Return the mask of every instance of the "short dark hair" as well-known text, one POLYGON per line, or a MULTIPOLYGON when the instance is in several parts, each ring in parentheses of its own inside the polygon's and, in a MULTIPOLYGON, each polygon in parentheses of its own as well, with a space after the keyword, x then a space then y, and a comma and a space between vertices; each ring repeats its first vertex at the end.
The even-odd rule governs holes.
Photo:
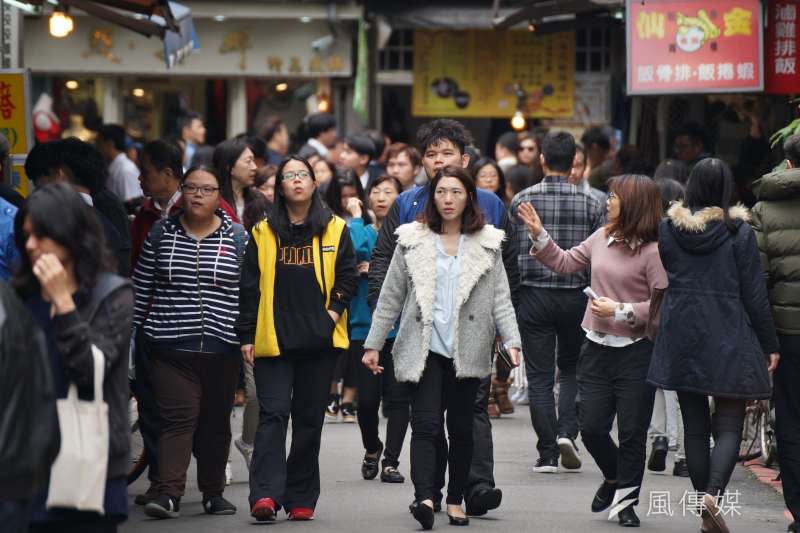
POLYGON ((377 158, 381 156, 385 150, 386 144, 386 139, 383 133, 377 130, 371 129, 372 130, 367 130, 363 133, 372 140, 374 144, 375 150, 375 156, 372 158, 377 158))
POLYGON ((51 170, 57 166, 55 160, 57 149, 57 145, 62 141, 51 141, 38 144, 32 147, 25 160, 24 166, 25 172, 29 179, 35 184, 43 177, 49 174, 51 170))
POLYGON ((512 193, 515 195, 533 185, 536 183, 536 175, 534 169, 525 165, 515 165, 505 174, 506 182, 510 185, 512 193))
POLYGON ((711 142, 708 130, 706 127, 698 122, 690 121, 685 123, 675 131, 674 137, 687 136, 691 142, 701 144, 706 151, 710 150, 711 146, 711 142))
POLYGON ((519 148, 519 142, 518 135, 514 132, 505 132, 499 136, 495 143, 513 152, 517 152, 519 148))
MULTIPOLYGON (((106 244, 105 233, 94 209, 87 205, 76 191, 64 183, 54 183, 35 189, 20 208, 14 222, 14 239, 18 250, 25 250, 27 236, 23 229, 26 218, 30 218, 34 235, 38 237, 48 237, 63 246, 68 250, 73 261, 80 294, 86 297, 92 293, 98 273, 115 271, 113 258, 106 244)), ((21 262, 13 280, 13 285, 21 295, 26 296, 38 293, 40 289, 39 281, 32 271, 33 266, 28 253, 21 253, 21 262)))
POLYGON ((690 208, 701 208, 714 206, 722 208, 724 222, 731 232, 737 231, 738 226, 730 217, 728 211, 732 201, 734 192, 734 181, 731 169, 725 162, 717 158, 705 158, 695 164, 690 174, 685 193, 685 204, 690 208))
POLYGON ((688 167, 683 161, 676 159, 665 159, 656 168, 653 176, 656 181, 663 180, 674 180, 678 182, 683 186, 688 181, 689 171, 688 167))
POLYGON ((398 194, 402 194, 403 188, 401 183, 398 178, 384 174, 374 180, 370 185, 366 193, 368 198, 372 190, 376 187, 384 183, 389 182, 394 186, 398 193, 398 194))
POLYGON ((465 154, 465 148, 473 142, 471 134, 463 124, 455 120, 449 119, 436 119, 420 126, 417 132, 417 144, 423 156, 430 146, 439 144, 442 141, 448 141, 458 148, 461 154, 465 154))
POLYGON ((353 134, 347 136, 345 139, 345 143, 358 154, 362 156, 368 156, 370 160, 375 159, 377 152, 375 144, 371 138, 365 134, 353 134))
POLYGON ((684 199, 685 189, 682 183, 674 179, 668 178, 663 178, 655 180, 657 186, 658 186, 661 197, 663 210, 667 211, 672 203, 684 199))
POLYGON ((276 116, 269 116, 266 120, 258 132, 258 136, 266 142, 269 143, 282 127, 286 127, 285 122, 280 118, 276 116))
POLYGON ((126 133, 123 127, 117 124, 104 124, 98 129, 97 136, 112 142, 116 150, 121 151, 126 151, 126 133))
POLYGON ((107 166, 100 153, 94 145, 75 138, 69 138, 62 141, 60 152, 62 163, 72 171, 75 180, 90 190, 92 194, 105 187, 107 166))
MULTIPOLYGON (((292 231, 285 199, 282 189, 283 172, 286 165, 291 161, 299 161, 305 166, 312 178, 316 180, 312 166, 307 160, 296 155, 290 155, 283 160, 277 169, 275 185, 275 196, 267 219, 270 226, 280 239, 287 241, 292 238, 292 231)), ((323 203, 318 190, 313 193, 310 207, 306 221, 311 225, 312 235, 321 236, 333 216, 332 211, 323 203)))
POLYGON ((316 113, 309 116, 306 120, 306 132, 310 138, 316 138, 321 134, 332 129, 336 128, 337 124, 334 116, 329 113, 316 113))
POLYGON ((221 179, 216 169, 210 166, 204 165, 195 165, 186 170, 180 180, 181 184, 185 183, 190 175, 196 172, 204 172, 209 174, 213 176, 217 182, 218 186, 221 186, 221 179))
POLYGON ((202 116, 196 111, 187 111, 179 116, 177 119, 177 127, 179 136, 183 129, 190 126, 193 120, 203 120, 202 116))
POLYGON ((587 150, 591 148, 592 145, 596 145, 604 150, 610 150, 611 146, 611 140, 605 128, 601 126, 595 126, 586 130, 581 137, 581 142, 587 150))
POLYGON ((788 137, 783 144, 783 148, 785 156, 791 163, 793 167, 800 167, 800 135, 795 134, 788 137))
POLYGON ((440 180, 446 177, 452 177, 458 179, 466 189, 467 195, 467 203, 461 218, 462 227, 460 231, 464 234, 472 234, 482 229, 486 223, 483 213, 478 204, 477 191, 475 183, 468 170, 458 166, 451 165, 444 167, 437 171, 429 185, 427 205, 418 218, 419 221, 427 225, 433 232, 441 234, 443 221, 435 203, 435 191, 440 180))
POLYGON ((566 173, 570 172, 574 159, 576 150, 574 138, 570 133, 563 132, 556 132, 548 133, 543 140, 541 149, 545 164, 550 170, 566 173))
POLYGON ((422 162, 421 156, 418 150, 412 146, 404 143, 394 143, 389 146, 387 157, 387 161, 397 157, 402 153, 406 153, 413 167, 417 167, 421 166, 422 162))
POLYGON ((162 171, 168 168, 171 169, 175 177, 178 181, 182 181, 183 169, 182 161, 183 157, 182 151, 176 144, 161 140, 155 140, 147 143, 142 149, 142 154, 147 156, 150 162, 156 170, 162 171))

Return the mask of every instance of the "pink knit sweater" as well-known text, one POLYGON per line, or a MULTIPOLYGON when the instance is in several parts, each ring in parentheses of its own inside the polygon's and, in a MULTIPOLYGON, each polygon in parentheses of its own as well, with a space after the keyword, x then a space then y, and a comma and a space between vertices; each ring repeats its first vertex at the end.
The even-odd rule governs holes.
POLYGON ((582 243, 567 251, 562 250, 551 238, 540 251, 530 250, 537 260, 559 274, 568 274, 591 267, 591 286, 600 298, 604 296, 618 302, 632 304, 634 315, 633 323, 615 321, 614 317, 603 318, 592 315, 589 300, 582 324, 584 328, 606 334, 629 337, 643 337, 649 314, 650 297, 654 288, 666 288, 668 284, 666 273, 660 259, 657 242, 649 242, 634 250, 624 243, 615 241, 610 244, 604 228, 600 228, 582 243))

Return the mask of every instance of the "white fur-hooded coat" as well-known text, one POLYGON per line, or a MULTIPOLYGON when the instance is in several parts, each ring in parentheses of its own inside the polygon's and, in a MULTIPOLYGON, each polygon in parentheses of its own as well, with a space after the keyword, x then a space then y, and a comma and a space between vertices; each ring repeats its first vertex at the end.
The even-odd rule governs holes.
MULTIPOLYGON (((392 352, 396 379, 402 382, 418 382, 423 374, 431 342, 437 271, 436 234, 422 223, 414 222, 399 227, 396 232, 398 236, 397 246, 383 284, 369 334, 364 344, 367 349, 382 350, 387 335, 400 316, 401 321, 392 352)), ((477 233, 464 235, 457 290, 454 359, 457 378, 483 378, 491 374, 491 357, 496 329, 508 347, 521 348, 520 337, 501 252, 504 232, 487 224, 477 233)))

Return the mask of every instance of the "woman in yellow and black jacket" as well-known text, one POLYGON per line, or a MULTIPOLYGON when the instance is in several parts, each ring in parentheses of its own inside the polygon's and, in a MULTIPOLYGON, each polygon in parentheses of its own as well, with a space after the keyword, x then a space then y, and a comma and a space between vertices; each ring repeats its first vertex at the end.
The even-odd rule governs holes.
POLYGON ((312 518, 320 490, 318 457, 328 390, 339 352, 349 347, 347 306, 357 290, 358 278, 354 249, 344 220, 333 215, 320 199, 312 167, 306 160, 292 155, 283 161, 277 172, 275 201, 266 219, 253 226, 245 255, 240 288, 240 312, 236 327, 245 364, 253 364, 260 414, 250 472, 250 495, 251 515, 259 521, 274 521, 277 510, 285 508, 291 520, 308 520, 312 518), (285 453, 286 432, 291 415, 293 435, 288 460, 285 453))

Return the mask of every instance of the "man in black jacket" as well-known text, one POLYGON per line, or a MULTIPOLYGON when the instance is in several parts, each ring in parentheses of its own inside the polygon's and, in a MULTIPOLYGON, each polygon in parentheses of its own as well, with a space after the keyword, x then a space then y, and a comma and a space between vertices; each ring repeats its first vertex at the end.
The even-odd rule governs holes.
POLYGON ((35 146, 27 156, 25 164, 25 172, 37 187, 54 182, 66 182, 82 197, 87 204, 93 207, 104 229, 108 246, 117 260, 117 274, 128 277, 130 266, 131 240, 129 223, 124 203, 105 187, 106 174, 104 161, 95 147, 76 138, 70 138, 60 141, 53 141, 35 146))
MULTIPOLYGON (((473 429, 474 449, 467 490, 465 496, 467 514, 475 516, 482 515, 500 505, 502 492, 495 487, 493 475, 493 448, 491 426, 487 411, 491 376, 487 376, 481 382, 475 404, 473 429)), ((381 288, 394 252, 397 239, 395 231, 399 225, 412 222, 415 216, 423 211, 428 197, 428 186, 424 185, 407 191, 396 201, 382 225, 371 259, 369 277, 369 303, 374 310, 381 288)), ((471 136, 463 125, 453 120, 441 119, 424 124, 417 133, 419 147, 423 155, 423 165, 430 180, 440 168, 449 165, 460 165, 466 168, 470 161, 465 149, 472 141, 471 136)), ((479 202, 488 222, 508 232, 509 228, 508 214, 496 195, 478 189, 479 202), (489 203, 496 202, 499 206, 489 203)), ((503 258, 515 307, 518 283, 517 246, 511 239, 503 241, 503 258)), ((440 488, 444 486, 444 478, 447 461, 447 446, 442 433, 437 460, 437 478, 440 488)), ((434 501, 437 508, 442 504, 434 501)))

